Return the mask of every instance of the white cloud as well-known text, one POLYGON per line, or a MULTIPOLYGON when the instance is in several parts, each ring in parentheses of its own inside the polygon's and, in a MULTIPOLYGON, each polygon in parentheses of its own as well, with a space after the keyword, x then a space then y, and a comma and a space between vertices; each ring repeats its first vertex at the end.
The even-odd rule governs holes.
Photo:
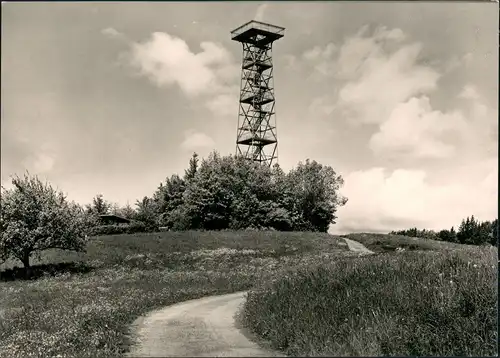
POLYGON ((229 53, 221 46, 210 42, 204 42, 199 45, 203 51, 198 53, 192 53, 186 42, 181 39, 166 33, 157 32, 152 34, 151 38, 145 42, 133 44, 133 63, 141 70, 142 74, 146 76, 157 85, 161 87, 169 87, 176 84, 187 96, 194 96, 220 89, 220 85, 214 71, 217 66, 224 65, 230 61, 229 53))
POLYGON ((53 167, 55 163, 55 158, 49 155, 44 153, 39 153, 41 154, 38 154, 34 163, 34 170, 39 173, 50 171, 53 167))
POLYGON ((426 173, 420 170, 396 170, 389 173, 382 168, 374 168, 367 170, 352 172, 345 177, 345 186, 341 191, 349 200, 346 206, 339 209, 337 224, 332 227, 332 231, 340 233, 361 231, 386 232, 396 229, 404 229, 416 226, 422 228, 438 230, 443 229, 448 229, 452 226, 457 227, 463 218, 473 215, 480 220, 491 220, 497 217, 498 186, 497 181, 498 164, 496 159, 481 162, 473 166, 469 166, 457 174, 466 180, 457 181, 455 176, 450 176, 447 181, 435 185, 428 179, 426 173))
POLYGON ((383 123, 398 104, 403 103, 413 97, 435 90, 440 74, 435 70, 427 65, 421 64, 419 59, 422 48, 421 43, 403 43, 407 37, 401 29, 389 29, 383 26, 375 28, 369 37, 370 26, 364 26, 354 35, 346 38, 340 47, 330 42, 325 48, 317 46, 303 53, 300 63, 312 65, 314 70, 312 75, 313 79, 324 81, 330 77, 334 77, 339 87, 338 98, 331 96, 330 102, 335 105, 342 117, 346 118, 355 123, 383 123))
POLYGON ((288 54, 287 54, 283 56, 285 60, 286 64, 285 66, 289 69, 291 70, 295 70, 299 64, 299 61, 298 61, 296 56, 288 54))
POLYGON ((124 35, 115 29, 111 27, 109 27, 102 30, 101 31, 102 34, 109 37, 114 38, 123 36, 124 35))
POLYGON ((333 57, 338 53, 338 47, 332 42, 323 46, 317 45, 304 51, 303 53, 296 56, 291 54, 287 54, 283 56, 286 62, 286 67, 290 70, 297 71, 312 68, 313 70, 309 78, 318 81, 324 80, 325 78, 334 75, 337 67, 333 57))
MULTIPOLYGON (((471 100, 469 112, 461 110, 438 111, 432 108, 429 96, 438 89, 438 81, 443 74, 426 62, 421 62, 422 44, 416 42, 410 43, 401 29, 376 28, 369 37, 369 26, 364 26, 354 36, 348 37, 338 50, 338 57, 330 62, 330 68, 336 68, 335 72, 330 71, 339 84, 338 96, 333 95, 322 100, 322 106, 334 109, 335 115, 354 124, 375 124, 378 128, 369 141, 369 146, 376 155, 385 157, 428 158, 447 158, 457 153, 457 148, 466 147, 474 153, 480 147, 492 142, 491 138, 482 144, 478 144, 478 138, 487 139, 487 132, 491 132, 494 114, 482 101, 475 87, 471 85, 465 87, 459 96, 471 100)), ((316 57, 319 51, 313 48, 308 57, 316 57)), ((466 56, 460 61, 464 64, 466 56)))
POLYGON ((204 133, 191 130, 184 133, 184 137, 185 136, 184 140, 181 144, 181 147, 186 150, 195 150, 207 148, 208 149, 213 149, 215 143, 213 139, 209 136, 204 133))
POLYGON ((207 101, 206 104, 207 108, 211 110, 214 114, 222 117, 226 117, 233 116, 236 118, 238 114, 239 103, 238 100, 238 89, 236 89, 230 93, 223 93, 216 96, 207 101))
POLYGON ((459 95, 459 97, 466 99, 477 100, 481 99, 480 98, 479 94, 476 87, 473 85, 470 84, 465 86, 464 87, 462 91, 459 95))
POLYGON ((454 145, 446 142, 449 137, 463 134, 467 127, 464 118, 460 112, 443 113, 432 109, 428 98, 424 96, 419 98, 414 97, 404 103, 396 105, 386 121, 380 124, 379 131, 372 136, 369 143, 370 148, 377 154, 384 154, 390 156, 402 155, 419 158, 446 158, 456 153, 454 145))
POLYGON ((176 85, 189 97, 205 96, 205 105, 214 111, 216 115, 230 111, 226 109, 222 110, 218 105, 234 92, 239 90, 235 87, 239 74, 239 69, 234 62, 230 53, 222 45, 211 42, 204 42, 200 44, 201 51, 197 53, 192 52, 188 45, 183 39, 161 32, 156 32, 146 41, 132 44, 132 64, 139 69, 141 74, 160 87, 169 88, 176 85))
POLYGON ((309 111, 314 115, 318 115, 322 117, 331 115, 335 109, 335 105, 331 104, 328 97, 329 96, 322 96, 314 99, 309 106, 309 111))
POLYGON ((338 50, 337 46, 333 43, 329 43, 324 46, 316 46, 307 50, 298 58, 289 59, 289 63, 293 64, 297 68, 307 66, 312 66, 314 70, 311 75, 310 78, 316 81, 321 81, 337 72, 336 64, 333 59, 336 54, 337 54, 338 50))
MULTIPOLYGON (((312 78, 323 82, 330 77, 334 78, 337 86, 333 92, 311 103, 310 109, 328 116, 332 115, 347 121, 352 125, 375 124, 380 127, 380 132, 374 135, 369 145, 379 154, 386 154, 389 150, 398 149, 400 154, 414 154, 418 156, 438 156, 449 155, 453 152, 449 146, 438 142, 445 130, 438 130, 438 126, 430 126, 429 121, 437 118, 436 112, 424 105, 425 112, 418 110, 422 95, 436 90, 440 74, 430 66, 422 64, 419 58, 422 50, 422 43, 407 43, 407 37, 401 29, 389 29, 383 26, 370 30, 370 26, 364 26, 354 35, 346 38, 340 46, 336 46, 332 43, 323 48, 317 46, 305 52, 301 58, 301 64, 312 64, 314 70, 312 78), (415 139, 413 129, 418 130, 424 141, 415 139), (425 114, 425 121, 420 120, 422 114, 425 114), (404 110, 413 110, 407 115, 404 110), (401 120, 395 117, 404 115, 401 120), (433 134, 430 138, 426 134, 433 134), (391 143, 391 136, 395 137, 391 143)), ((445 113, 443 118, 449 119, 452 114, 445 113)))
POLYGON ((454 71, 460 70, 461 71, 467 70, 467 68, 471 63, 473 59, 473 54, 469 52, 467 53, 466 53, 461 56, 457 55, 453 55, 446 61, 444 63, 443 69, 444 73, 448 74, 454 71))
POLYGON ((369 26, 362 26, 355 35, 346 38, 339 51, 338 65, 340 68, 340 73, 347 77, 355 76, 358 68, 368 65, 372 59, 379 59, 387 56, 385 47, 392 42, 399 42, 405 37, 401 30, 397 29, 388 31, 385 27, 379 27, 375 29, 372 36, 366 36, 369 31, 369 26), (401 34, 398 36, 393 36, 392 33, 401 34))
MULTIPOLYGON (((355 35, 348 37, 338 47, 333 44, 323 47, 317 46, 303 53, 299 59, 295 59, 294 67, 313 65, 313 76, 323 82, 330 77, 334 78, 336 85, 330 93, 312 101, 309 107, 311 113, 319 116, 340 118, 353 125, 360 126, 373 123, 376 127, 367 144, 376 156, 387 158, 421 159, 425 158, 442 159, 456 155, 480 158, 482 153, 491 153, 498 140, 491 134, 497 132, 496 113, 483 102, 475 86, 470 84, 465 86, 459 97, 468 99, 468 109, 461 108, 439 111, 432 107, 429 96, 438 90, 438 81, 449 69, 450 63, 423 60, 421 56, 423 47, 421 43, 411 41, 401 29, 390 29, 386 27, 371 28, 364 25, 355 35)), ((470 60, 471 54, 466 54, 461 57, 452 58, 457 66, 465 65, 470 60)))
POLYGON ((467 52, 462 58, 463 61, 465 65, 470 65, 472 62, 474 58, 474 56, 472 52, 467 52))
POLYGON ((351 109, 354 116, 353 120, 365 123, 381 123, 385 121, 394 107, 416 95, 429 92, 436 89, 440 74, 431 68, 418 64, 417 60, 422 47, 420 44, 407 45, 390 54, 384 52, 381 46, 368 42, 358 48, 359 52, 352 50, 353 55, 348 55, 351 50, 341 50, 341 56, 339 60, 340 74, 351 79, 339 90, 339 105, 351 109), (363 48, 369 49, 365 55, 360 55, 363 48))
POLYGON ((263 22, 262 21, 264 20, 264 15, 268 7, 268 5, 269 4, 266 3, 262 4, 257 7, 256 14, 254 18, 254 20, 263 22))
POLYGON ((475 155, 476 156, 498 157, 498 109, 493 109, 489 107, 480 99, 478 100, 474 100, 466 112, 467 120, 467 126, 464 130, 464 141, 462 144, 463 149, 471 156, 475 155))
POLYGON ((55 157, 47 153, 41 152, 27 158, 23 161, 23 165, 25 169, 35 174, 39 174, 49 172, 54 167, 55 161, 55 157))
POLYGON ((337 49, 336 45, 333 43, 328 43, 324 48, 320 46, 316 46, 313 48, 306 51, 302 54, 302 57, 306 60, 310 61, 327 60, 331 60, 332 56, 333 56, 337 49))
POLYGON ((397 28, 389 30, 386 26, 381 26, 376 29, 374 36, 375 39, 380 41, 389 40, 400 42, 406 39, 406 36, 401 29, 397 28))
POLYGON ((319 58, 322 52, 322 48, 320 46, 316 46, 313 48, 305 51, 302 56, 305 60, 312 61, 313 61, 319 58))

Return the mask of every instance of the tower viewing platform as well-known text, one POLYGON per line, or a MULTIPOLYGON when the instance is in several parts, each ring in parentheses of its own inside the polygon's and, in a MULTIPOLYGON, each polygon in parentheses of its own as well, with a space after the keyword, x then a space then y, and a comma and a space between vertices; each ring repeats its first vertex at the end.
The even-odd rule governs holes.
POLYGON ((258 21, 252 20, 239 27, 231 32, 232 40, 240 42, 248 43, 257 46, 264 46, 277 40, 284 36, 284 32, 285 28, 265 23, 258 21))

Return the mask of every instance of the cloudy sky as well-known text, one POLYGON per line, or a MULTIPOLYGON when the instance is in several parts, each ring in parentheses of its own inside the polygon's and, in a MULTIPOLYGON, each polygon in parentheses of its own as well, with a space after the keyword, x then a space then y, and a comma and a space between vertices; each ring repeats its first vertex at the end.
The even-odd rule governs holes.
POLYGON ((125 204, 150 194, 167 175, 183 172, 193 151, 205 157, 213 148, 224 154, 234 153, 238 108, 241 44, 230 40, 230 31, 253 18, 287 28, 284 36, 273 47, 280 165, 287 170, 309 157, 332 167, 346 179, 342 192, 350 201, 339 212, 334 232, 374 231, 381 232, 414 226, 434 229, 449 228, 471 213, 483 221, 497 217, 498 125, 498 3, 351 3, 255 3, 12 3, 2 4, 1 123, 1 184, 9 187, 10 175, 28 171, 48 180, 77 202, 87 203, 99 192, 110 201, 125 204))

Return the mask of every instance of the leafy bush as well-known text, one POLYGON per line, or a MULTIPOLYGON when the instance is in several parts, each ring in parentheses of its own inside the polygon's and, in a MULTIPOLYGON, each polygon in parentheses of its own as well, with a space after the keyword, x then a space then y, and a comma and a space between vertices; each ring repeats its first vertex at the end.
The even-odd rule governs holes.
POLYGON ((137 207, 137 211, 135 217, 136 220, 143 223, 145 226, 147 231, 157 231, 160 225, 158 218, 159 217, 158 212, 158 206, 154 199, 145 196, 140 202, 139 199, 136 203, 137 207))
POLYGON ((271 205, 268 211, 265 221, 265 227, 273 228, 279 231, 292 231, 293 225, 289 212, 275 203, 271 203, 271 205))
MULTIPOLYGON (((161 184, 153 196, 159 225, 175 230, 199 229, 214 230, 256 228, 269 228, 285 231, 317 231, 326 232, 330 224, 335 223, 337 207, 344 205, 347 200, 339 195, 338 191, 344 180, 330 167, 306 160, 286 175, 277 164, 272 169, 239 156, 221 156, 215 151, 198 166, 198 160, 195 154, 190 162, 190 168, 186 172, 184 178, 174 175, 166 180, 165 185, 161 184)), ((142 207, 146 208, 151 207, 150 213, 154 211, 153 207, 147 203, 144 198, 142 207)), ((151 219, 153 214, 147 214, 151 219)))
POLYGON ((166 214, 166 218, 164 222, 166 226, 170 228, 174 231, 184 231, 188 230, 193 227, 192 223, 192 219, 190 214, 185 206, 179 206, 170 212, 166 214))

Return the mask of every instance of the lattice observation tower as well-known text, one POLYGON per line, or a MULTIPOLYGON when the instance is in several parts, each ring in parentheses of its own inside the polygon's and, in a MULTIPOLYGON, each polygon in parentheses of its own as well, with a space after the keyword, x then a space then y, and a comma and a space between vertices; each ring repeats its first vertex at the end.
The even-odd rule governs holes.
POLYGON ((273 76, 272 43, 284 36, 284 28, 253 20, 239 27, 231 32, 231 39, 243 44, 243 52, 237 136, 236 143, 236 155, 241 155, 250 160, 271 166, 278 156, 278 145, 276 125, 274 86, 273 76))

